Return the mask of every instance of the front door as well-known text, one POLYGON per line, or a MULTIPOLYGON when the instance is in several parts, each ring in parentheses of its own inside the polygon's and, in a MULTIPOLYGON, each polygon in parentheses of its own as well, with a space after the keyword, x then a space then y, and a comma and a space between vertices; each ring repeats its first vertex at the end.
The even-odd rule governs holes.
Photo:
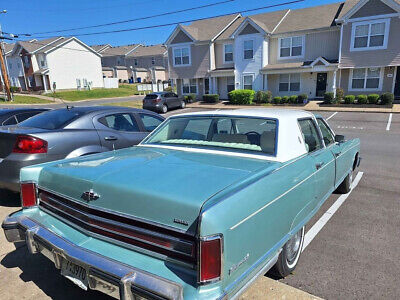
POLYGON ((399 99, 400 97, 400 66, 398 66, 397 69, 396 79, 394 93, 396 99, 399 99))
POLYGON ((327 87, 327 73, 317 73, 317 77, 316 92, 316 97, 323 97, 326 91, 327 87))

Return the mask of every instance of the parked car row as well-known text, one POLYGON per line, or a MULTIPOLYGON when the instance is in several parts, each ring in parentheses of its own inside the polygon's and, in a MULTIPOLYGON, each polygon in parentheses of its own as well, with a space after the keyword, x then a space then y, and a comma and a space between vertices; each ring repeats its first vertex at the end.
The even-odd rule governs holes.
MULTIPOLYGON (((29 253, 41 253, 53 261, 62 274, 83 289, 95 289, 119 299, 228 299, 237 297, 259 276, 271 269, 282 278, 295 269, 302 251, 306 225, 333 191, 346 193, 350 191, 353 172, 360 162, 360 139, 346 141, 343 136, 335 134, 323 118, 304 111, 257 109, 192 113, 173 116, 161 123, 162 117, 147 111, 111 108, 74 108, 47 112, 1 132, 1 150, 5 161, 39 162, 62 158, 66 159, 23 168, 20 175, 21 183, 22 210, 8 216, 2 224, 8 242, 26 242, 29 253), (117 151, 107 150, 125 148, 117 151)), ((163 102, 169 97, 161 96, 163 102)))
POLYGON ((93 106, 91 107, 71 107, 52 110, 43 112, 45 110, 16 110, 2 111, 7 124, 11 123, 9 119, 16 121, 30 115, 36 115, 14 126, 0 126, 0 188, 5 188, 14 191, 20 191, 19 174, 22 167, 61 159, 81 156, 129 147, 136 145, 163 121, 163 117, 150 111, 137 109, 107 106, 93 106))

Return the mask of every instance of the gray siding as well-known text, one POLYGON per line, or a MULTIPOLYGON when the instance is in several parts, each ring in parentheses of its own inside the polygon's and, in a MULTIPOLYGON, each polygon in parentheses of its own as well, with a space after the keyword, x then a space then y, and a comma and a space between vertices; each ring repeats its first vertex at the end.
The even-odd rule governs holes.
POLYGON ((121 66, 125 66, 125 58, 122 56, 119 57, 120 63, 119 65, 118 62, 118 56, 107 56, 101 58, 101 62, 103 67, 110 67, 121 66))
POLYGON ((395 18, 391 18, 387 49, 379 50, 356 51, 352 52, 350 51, 351 37, 352 24, 350 23, 343 26, 342 55, 340 65, 343 68, 378 66, 391 66, 400 65, 400 40, 399 36, 400 28, 400 19, 396 17, 395 18))
POLYGON ((150 68, 154 66, 158 66, 167 67, 166 62, 164 59, 163 55, 156 55, 158 56, 154 56, 155 60, 155 65, 152 64, 152 56, 132 57, 128 57, 126 60, 126 66, 129 68, 131 66, 134 68, 146 68, 146 69, 150 68), (139 65, 135 66, 134 63, 134 59, 137 59, 139 65))
MULTIPOLYGON (((216 43, 214 47, 215 53, 215 67, 218 68, 229 68, 234 67, 234 63, 233 62, 231 63, 224 64, 224 44, 216 43)), ((233 40, 232 43, 233 45, 233 40)))
POLYGON ((183 67, 174 67, 173 62, 173 57, 172 48, 169 48, 168 52, 169 56, 170 70, 170 75, 172 79, 185 78, 189 79, 192 78, 201 78, 208 77, 210 62, 209 44, 200 45, 196 45, 192 44, 191 47, 191 66, 183 67))
POLYGON ((238 34, 241 35, 245 35, 249 34, 260 33, 259 31, 254 28, 254 27, 249 24, 247 24, 247 26, 238 34))
POLYGON ((340 35, 340 30, 332 30, 330 31, 317 32, 306 34, 305 39, 305 52, 304 57, 287 59, 278 59, 279 49, 279 38, 271 38, 269 45, 269 64, 277 64, 295 62, 312 61, 320 56, 324 57, 328 59, 338 59, 339 55, 340 35))
POLYGON ((175 37, 171 42, 171 44, 176 44, 183 43, 192 42, 192 39, 183 32, 181 31, 179 31, 177 35, 175 37))
POLYGON ((393 86, 394 76, 390 77, 386 75, 390 74, 394 75, 394 68, 386 67, 385 66, 383 80, 382 91, 349 91, 349 85, 350 69, 344 69, 340 70, 341 73, 339 87, 340 87, 344 90, 345 94, 351 94, 355 95, 366 94, 371 94, 375 93, 379 94, 387 92, 392 92, 393 90, 393 86))
POLYGON ((381 15, 395 13, 397 12, 379 0, 370 0, 355 13, 351 18, 357 18, 373 16, 377 15, 381 15))

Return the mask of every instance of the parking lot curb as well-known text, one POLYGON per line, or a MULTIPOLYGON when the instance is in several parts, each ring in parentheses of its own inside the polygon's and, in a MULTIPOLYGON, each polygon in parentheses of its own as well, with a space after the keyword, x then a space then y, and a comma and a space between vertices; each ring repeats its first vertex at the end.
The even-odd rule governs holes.
POLYGON ((264 276, 262 276, 256 280, 247 291, 239 297, 240 300, 255 299, 285 299, 308 300, 321 300, 322 298, 315 296, 301 290, 272 279, 264 276))
POLYGON ((216 110, 221 109, 243 109, 247 108, 264 109, 292 109, 312 111, 320 111, 343 112, 352 112, 375 113, 400 113, 400 104, 394 104, 392 108, 365 108, 343 107, 323 107, 319 106, 317 102, 313 101, 304 106, 273 106, 251 105, 232 105, 220 103, 216 104, 204 104, 199 102, 195 103, 187 104, 187 108, 206 109, 212 109, 216 110))

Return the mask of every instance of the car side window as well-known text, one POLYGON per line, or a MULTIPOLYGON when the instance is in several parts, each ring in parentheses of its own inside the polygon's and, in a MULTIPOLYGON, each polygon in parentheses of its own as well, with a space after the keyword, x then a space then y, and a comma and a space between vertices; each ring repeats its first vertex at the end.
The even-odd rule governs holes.
POLYGON ((325 145, 327 146, 333 144, 335 141, 334 137, 331 132, 331 131, 322 119, 318 118, 317 121, 323 137, 325 145))
POLYGON ((171 95, 171 97, 179 98, 178 97, 178 95, 174 93, 169 94, 171 95))
POLYGON ((302 119, 298 121, 301 130, 309 153, 317 150, 322 148, 322 142, 318 133, 317 127, 312 119, 302 119))
POLYGON ((157 117, 146 114, 140 114, 140 117, 144 126, 145 130, 149 132, 153 131, 156 128, 163 122, 163 120, 157 117))
POLYGON ((138 132, 139 130, 138 126, 135 120, 131 114, 125 113, 126 114, 119 113, 121 114, 114 114, 103 117, 98 120, 100 123, 109 128, 115 130, 119 131, 134 132, 138 132))
POLYGON ((13 116, 9 118, 2 123, 3 126, 7 126, 14 125, 18 124, 18 122, 15 116, 13 116))

